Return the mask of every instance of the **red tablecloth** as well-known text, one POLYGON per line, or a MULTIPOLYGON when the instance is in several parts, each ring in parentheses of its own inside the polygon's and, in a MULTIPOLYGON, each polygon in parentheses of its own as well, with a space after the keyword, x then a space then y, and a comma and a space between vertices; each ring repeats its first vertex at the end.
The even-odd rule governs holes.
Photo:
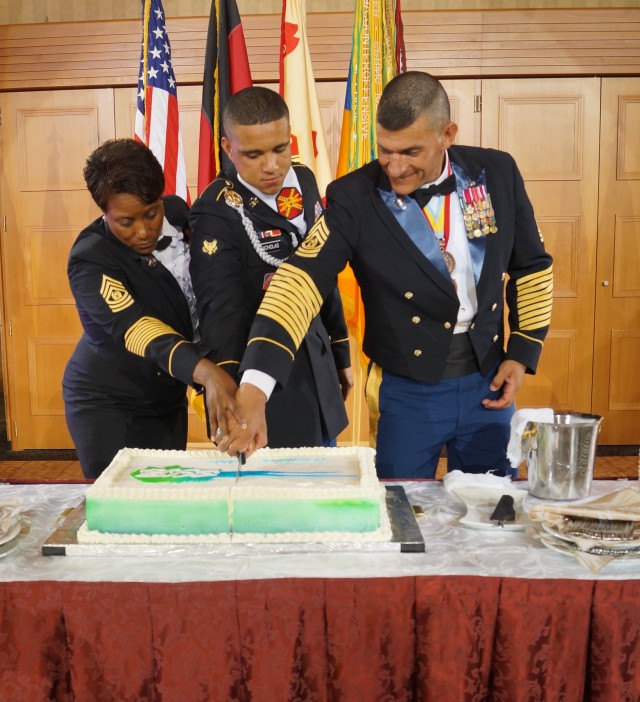
POLYGON ((0 699, 4 702, 76 701, 233 702, 335 701, 346 702, 452 701, 530 702, 534 700, 612 702, 640 699, 640 581, 539 580, 462 576, 343 579, 286 579, 182 583, 0 582, 0 699))

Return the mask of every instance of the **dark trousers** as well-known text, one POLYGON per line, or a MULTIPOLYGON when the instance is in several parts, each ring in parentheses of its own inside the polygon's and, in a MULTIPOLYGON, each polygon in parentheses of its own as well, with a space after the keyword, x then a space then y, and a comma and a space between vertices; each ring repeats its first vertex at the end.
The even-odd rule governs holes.
POLYGON ((86 402, 65 402, 65 413, 68 427, 75 446, 83 474, 87 479, 95 479, 103 472, 118 451, 123 447, 148 449, 181 450, 186 449, 188 417, 186 403, 163 414, 145 416, 133 410, 107 406, 101 406, 97 403, 86 402))

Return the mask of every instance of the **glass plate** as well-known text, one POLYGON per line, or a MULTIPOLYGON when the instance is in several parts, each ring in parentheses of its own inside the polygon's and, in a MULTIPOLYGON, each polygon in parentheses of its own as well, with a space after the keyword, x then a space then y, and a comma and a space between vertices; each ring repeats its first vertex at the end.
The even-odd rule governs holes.
POLYGON ((31 521, 29 517, 22 516, 18 521, 16 525, 18 530, 16 532, 14 527, 6 534, 13 533, 13 538, 7 541, 4 541, 0 546, 0 558, 4 557, 10 554, 19 546, 22 539, 30 530, 31 521))
POLYGON ((0 534, 0 545, 2 545, 13 540, 20 532, 22 527, 22 519, 18 517, 17 521, 12 524, 6 532, 0 534))

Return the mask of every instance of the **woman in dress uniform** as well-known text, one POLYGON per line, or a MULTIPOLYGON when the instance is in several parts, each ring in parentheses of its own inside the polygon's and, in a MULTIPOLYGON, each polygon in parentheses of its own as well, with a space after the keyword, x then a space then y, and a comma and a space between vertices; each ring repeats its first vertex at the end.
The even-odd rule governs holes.
POLYGON ((186 385, 204 389, 210 408, 210 431, 226 434, 228 421, 243 423, 233 399, 236 388, 234 381, 205 356, 208 350, 193 341, 193 328, 187 299, 176 279, 154 254, 164 221, 163 201, 164 178, 161 166, 147 147, 131 139, 108 140, 88 157, 83 174, 92 198, 104 214, 81 232, 70 251, 67 274, 84 331, 64 371, 63 386, 66 419, 85 478, 98 478, 120 448, 186 449, 187 434, 186 385))

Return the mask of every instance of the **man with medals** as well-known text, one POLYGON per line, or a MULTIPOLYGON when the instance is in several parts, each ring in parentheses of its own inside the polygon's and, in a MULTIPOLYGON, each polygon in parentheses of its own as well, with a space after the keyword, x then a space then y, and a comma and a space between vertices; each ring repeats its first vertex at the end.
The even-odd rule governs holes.
MULTIPOLYGON (((511 155, 497 150, 454 145, 458 126, 451 121, 448 97, 440 82, 428 74, 408 71, 389 82, 381 96, 376 117, 378 159, 332 183, 327 190, 327 209, 295 254, 277 273, 257 315, 241 367, 261 371, 278 381, 285 375, 300 332, 286 317, 312 316, 330 289, 335 275, 349 261, 360 286, 366 317, 363 350, 371 360, 366 387, 380 478, 433 478, 442 449, 446 447, 449 470, 511 472, 506 454, 515 397, 526 373, 534 373, 550 323, 553 283, 551 257, 545 249, 521 175, 511 155), (508 340, 504 334, 504 295, 508 305, 508 340)), ((258 448, 264 441, 263 409, 268 395, 245 376, 236 396, 247 418, 248 429, 235 428, 222 447, 231 453, 258 448)))
MULTIPOLYGON (((210 350, 208 356, 235 379, 255 314, 276 270, 294 254, 324 210, 313 173, 301 164, 292 165, 289 114, 286 104, 276 92, 262 87, 251 87, 236 93, 228 102, 224 110, 222 147, 230 163, 200 196, 191 209, 191 275, 196 299, 202 343, 210 350)), ((301 337, 286 378, 274 392, 267 411, 269 443, 272 448, 331 445, 348 423, 344 402, 353 384, 347 329, 334 274, 334 284, 320 310, 299 325, 309 324, 309 329, 301 337)))

